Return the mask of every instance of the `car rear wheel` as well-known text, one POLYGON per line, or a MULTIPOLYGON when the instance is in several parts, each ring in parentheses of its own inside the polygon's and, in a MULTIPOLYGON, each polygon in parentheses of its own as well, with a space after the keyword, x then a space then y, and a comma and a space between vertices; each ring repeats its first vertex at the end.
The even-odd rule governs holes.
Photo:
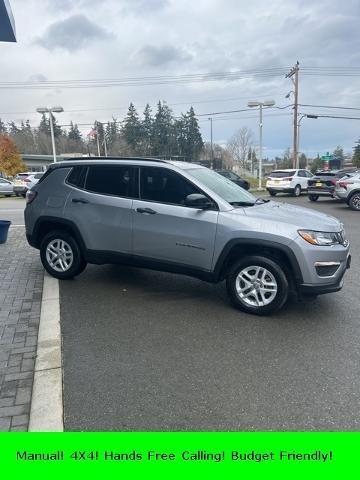
POLYGON ((348 202, 349 206, 352 210, 360 211, 360 192, 355 192, 350 198, 348 202))
POLYGON ((278 193, 272 190, 267 191, 269 192, 270 196, 276 196, 276 193, 278 193))
POLYGON ((311 193, 308 197, 310 201, 314 202, 318 200, 319 199, 319 195, 312 194, 311 193))
POLYGON ((301 187, 300 185, 296 185, 294 189, 293 195, 296 197, 299 197, 301 194, 301 187))
POLYGON ((230 270, 226 282, 228 295, 233 305, 237 308, 250 314, 263 315, 267 315, 279 310, 285 303, 288 297, 289 291, 289 286, 287 278, 281 265, 278 263, 266 257, 260 256, 252 256, 241 259, 235 263, 230 270))
POLYGON ((45 236, 41 243, 40 250, 41 261, 44 267, 49 274, 59 279, 71 279, 78 275, 85 269, 87 264, 82 255, 78 244, 71 234, 62 230, 51 232, 45 236))

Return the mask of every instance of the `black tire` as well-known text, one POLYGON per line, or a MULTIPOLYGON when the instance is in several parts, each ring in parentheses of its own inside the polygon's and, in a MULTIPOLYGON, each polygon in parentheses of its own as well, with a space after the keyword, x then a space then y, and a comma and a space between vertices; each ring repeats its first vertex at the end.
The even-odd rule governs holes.
POLYGON ((319 195, 313 194, 309 194, 308 197, 310 201, 314 202, 318 200, 319 199, 319 195))
POLYGON ((272 190, 268 190, 268 191, 271 197, 272 195, 273 197, 276 196, 277 192, 276 192, 272 190))
POLYGON ((279 310, 286 303, 289 293, 289 284, 283 268, 281 264, 266 257, 260 256, 249 256, 238 260, 231 268, 228 273, 226 280, 227 291, 232 304, 237 308, 248 313, 258 315, 268 315, 279 310), (239 273, 247 267, 253 267, 262 267, 272 274, 277 284, 277 291, 275 296, 269 304, 265 305, 251 305, 246 302, 251 301, 251 297, 256 298, 252 295, 249 295, 250 300, 246 301, 240 297, 237 291, 237 278, 239 273))
POLYGON ((78 244, 72 235, 65 231, 59 230, 48 233, 41 242, 40 251, 40 255, 43 266, 48 273, 54 277, 62 280, 71 279, 83 272, 86 267, 87 263, 84 259, 78 244), (73 260, 71 266, 65 271, 58 271, 54 269, 48 261, 46 253, 49 243, 56 239, 65 241, 70 248, 73 256, 73 260))
POLYGON ((301 185, 296 185, 293 192, 293 196, 298 197, 301 195, 301 185))
POLYGON ((20 193, 16 192, 15 193, 16 197, 20 197, 22 195, 20 193))
POLYGON ((358 211, 360 211, 360 192, 356 192, 349 198, 348 203, 349 207, 353 210, 358 211))
POLYGON ((5 194, 5 197, 8 198, 12 196, 12 194, 5 194))

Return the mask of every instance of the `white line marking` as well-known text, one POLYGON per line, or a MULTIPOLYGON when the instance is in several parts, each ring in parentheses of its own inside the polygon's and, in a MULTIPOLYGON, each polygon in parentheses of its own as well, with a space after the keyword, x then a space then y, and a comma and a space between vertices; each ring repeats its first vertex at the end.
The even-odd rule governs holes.
POLYGON ((60 318, 60 309, 59 286, 58 280, 45 273, 43 290, 36 359, 30 416, 29 431, 58 432, 63 430, 63 400, 62 377, 61 341, 60 318))

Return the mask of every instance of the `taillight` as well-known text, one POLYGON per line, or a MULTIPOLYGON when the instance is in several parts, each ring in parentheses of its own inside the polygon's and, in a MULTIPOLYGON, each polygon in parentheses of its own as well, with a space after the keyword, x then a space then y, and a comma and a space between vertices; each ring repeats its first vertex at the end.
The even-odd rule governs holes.
POLYGON ((26 193, 26 204, 28 204, 32 203, 35 198, 36 198, 37 194, 37 192, 36 191, 28 190, 26 193))
POLYGON ((329 181, 334 185, 336 185, 336 183, 337 181, 333 179, 329 181))
POLYGON ((293 179, 293 177, 285 177, 281 180, 292 181, 293 179))
POLYGON ((29 178, 25 178, 22 180, 26 183, 29 183, 30 182, 29 178))
POLYGON ((341 188, 347 189, 347 182, 343 181, 339 181, 338 183, 341 188))

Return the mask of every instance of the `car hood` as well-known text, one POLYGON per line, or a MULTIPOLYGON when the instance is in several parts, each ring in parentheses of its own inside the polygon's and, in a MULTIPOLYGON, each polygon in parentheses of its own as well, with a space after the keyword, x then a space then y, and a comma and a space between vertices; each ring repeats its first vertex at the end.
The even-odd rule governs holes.
POLYGON ((252 207, 248 207, 243 209, 242 213, 249 217, 253 217, 257 219, 269 220, 293 225, 298 228, 319 231, 334 232, 342 230, 342 225, 337 218, 319 212, 312 209, 296 206, 289 204, 270 201, 263 204, 259 204, 252 207))

